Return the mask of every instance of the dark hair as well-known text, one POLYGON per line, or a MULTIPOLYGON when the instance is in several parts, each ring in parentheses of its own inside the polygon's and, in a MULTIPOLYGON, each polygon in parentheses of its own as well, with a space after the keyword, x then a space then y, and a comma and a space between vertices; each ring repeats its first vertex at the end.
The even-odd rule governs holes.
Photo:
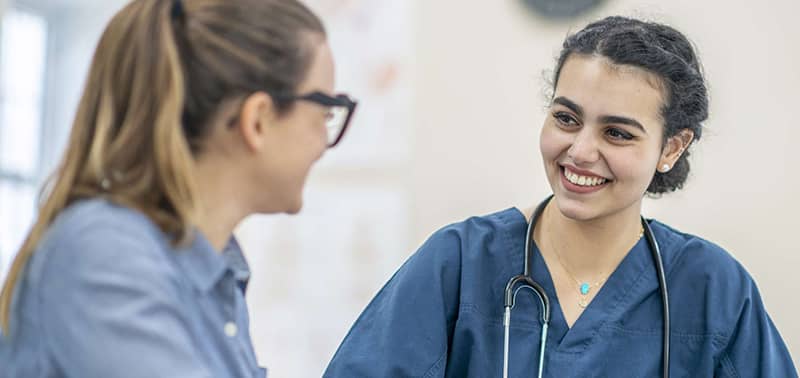
MULTIPOLYGON (((660 113, 664 122, 663 144, 683 129, 689 129, 695 134, 691 144, 702 136, 702 122, 708 118, 708 93, 701 65, 690 41, 680 32, 670 26, 617 16, 613 16, 592 23, 565 40, 556 66, 553 83, 553 89, 557 86, 560 72, 567 58, 573 54, 595 55, 605 57, 615 64, 639 67, 656 75, 661 81, 666 97, 660 113)), ((688 158, 690 154, 688 147, 670 171, 663 173, 657 171, 647 189, 648 194, 658 194, 675 191, 683 187, 690 170, 688 158)))

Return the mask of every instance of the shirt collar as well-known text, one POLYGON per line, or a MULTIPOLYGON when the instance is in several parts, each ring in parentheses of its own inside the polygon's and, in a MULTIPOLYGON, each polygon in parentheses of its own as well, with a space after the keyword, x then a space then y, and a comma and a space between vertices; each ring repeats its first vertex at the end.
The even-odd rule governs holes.
POLYGON ((231 238, 221 254, 216 251, 205 236, 198 230, 194 230, 190 242, 185 246, 177 248, 176 260, 194 286, 202 292, 207 293, 223 278, 226 272, 230 271, 243 288, 249 279, 250 273, 249 266, 235 237, 231 238))
POLYGON ((237 239, 232 236, 223 252, 223 256, 225 259, 229 268, 233 273, 235 279, 239 282, 243 282, 245 286, 249 280, 251 272, 250 271, 249 265, 242 251, 237 239))

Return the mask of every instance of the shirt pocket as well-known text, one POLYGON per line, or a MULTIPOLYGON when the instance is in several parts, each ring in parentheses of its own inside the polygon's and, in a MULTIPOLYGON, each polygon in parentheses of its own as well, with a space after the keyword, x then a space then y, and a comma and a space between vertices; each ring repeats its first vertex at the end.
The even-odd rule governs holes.
MULTIPOLYGON (((609 371, 615 366, 620 367, 625 366, 631 377, 660 377, 662 373, 663 349, 663 333, 662 329, 650 330, 629 329, 615 325, 604 327, 601 332, 607 352, 604 364, 609 371)), ((715 335, 691 334, 673 330, 670 334, 670 377, 712 377, 718 352, 715 335)))

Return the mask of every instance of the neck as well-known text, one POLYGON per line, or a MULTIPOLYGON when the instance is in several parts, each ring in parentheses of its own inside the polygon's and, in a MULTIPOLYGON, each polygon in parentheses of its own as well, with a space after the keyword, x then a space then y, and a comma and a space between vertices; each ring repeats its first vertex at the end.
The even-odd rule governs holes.
POLYGON ((195 224, 208 240, 217 252, 221 253, 229 241, 237 224, 248 215, 247 207, 240 199, 246 197, 237 192, 235 173, 229 167, 210 160, 199 159, 195 165, 196 178, 195 176, 198 211, 195 224))
POLYGON ((641 201, 640 201, 621 211, 601 218, 585 221, 571 219, 564 216, 558 208, 556 201, 552 200, 546 207, 535 233, 537 244, 560 260, 579 279, 585 280, 603 279, 609 275, 627 254, 632 247, 637 242, 641 227, 640 220, 641 201))

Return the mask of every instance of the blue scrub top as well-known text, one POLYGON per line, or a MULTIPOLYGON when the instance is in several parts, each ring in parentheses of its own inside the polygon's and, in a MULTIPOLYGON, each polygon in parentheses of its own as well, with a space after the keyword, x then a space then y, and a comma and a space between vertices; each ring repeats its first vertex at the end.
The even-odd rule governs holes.
POLYGON ((220 255, 198 231, 190 244, 175 248, 170 239, 144 214, 99 198, 75 202, 57 216, 32 255, 14 298, 10 334, 0 336, 0 378, 66 377, 99 378, 185 377, 200 378, 266 378, 266 370, 258 366, 249 333, 249 321, 244 291, 249 275, 248 265, 234 238, 220 255))
MULTIPOLYGON (((328 366, 324 377, 496 377, 502 374, 503 336, 503 295, 508 278, 522 273, 527 222, 520 210, 512 209, 450 225, 436 232, 394 275, 358 318, 328 366)), ((670 297, 671 325, 671 376, 760 377, 798 377, 790 356, 777 330, 767 314, 753 279, 737 261, 720 247, 695 236, 682 233, 656 221, 650 223, 662 253, 670 297)), ((631 250, 572 327, 567 327, 551 278, 538 248, 533 259, 533 276, 551 298, 552 314, 548 333, 544 375, 550 377, 656 377, 661 375, 662 353, 662 305, 655 269, 646 240, 642 238, 631 250)), ((536 377, 541 326, 538 300, 528 291, 521 291, 512 315, 509 367, 509 377, 536 377)))

